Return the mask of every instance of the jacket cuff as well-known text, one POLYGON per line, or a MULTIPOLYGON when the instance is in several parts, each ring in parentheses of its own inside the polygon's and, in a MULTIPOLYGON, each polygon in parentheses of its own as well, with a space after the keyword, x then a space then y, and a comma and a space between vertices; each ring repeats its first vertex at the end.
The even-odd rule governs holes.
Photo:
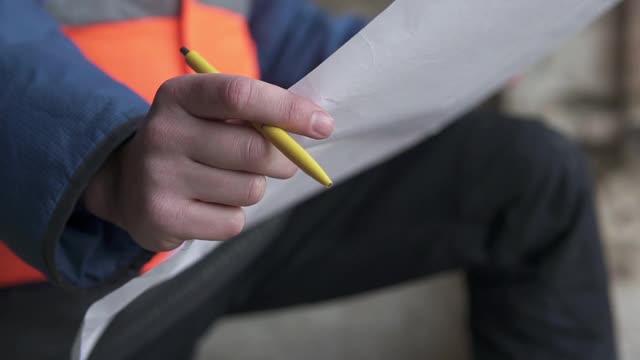
POLYGON ((136 275, 141 267, 154 255, 137 245, 125 231, 94 216, 79 205, 79 201, 91 178, 100 168, 111 154, 134 133, 140 121, 139 118, 124 123, 103 139, 83 161, 70 179, 58 202, 54 208, 44 236, 45 262, 50 280, 65 287, 88 288, 129 278, 136 275))

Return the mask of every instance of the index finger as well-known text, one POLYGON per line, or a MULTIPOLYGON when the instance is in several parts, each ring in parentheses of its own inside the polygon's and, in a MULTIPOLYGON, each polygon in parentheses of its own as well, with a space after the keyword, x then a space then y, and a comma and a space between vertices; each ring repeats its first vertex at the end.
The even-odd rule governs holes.
POLYGON ((217 119, 237 119, 275 126, 294 133, 318 139, 325 138, 331 134, 334 128, 334 119, 320 107, 312 102, 285 89, 261 81, 239 76, 220 74, 194 74, 174 79, 178 82, 172 92, 180 106, 195 117, 217 119))

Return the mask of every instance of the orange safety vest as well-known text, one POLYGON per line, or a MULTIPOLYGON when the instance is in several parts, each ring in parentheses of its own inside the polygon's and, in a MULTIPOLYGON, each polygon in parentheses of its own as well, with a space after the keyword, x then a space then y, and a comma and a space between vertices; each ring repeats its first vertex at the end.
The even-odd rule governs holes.
MULTIPOLYGON (((63 26, 64 33, 79 47, 86 57, 114 79, 125 84, 145 99, 151 102, 159 86, 167 79, 192 72, 187 66, 179 50, 181 45, 196 50, 215 65, 221 72, 259 78, 259 68, 256 49, 244 16, 223 8, 202 4, 194 0, 183 0, 180 16, 154 17, 77 26, 63 26)), ((46 281, 44 275, 17 257, 4 243, 0 240, 0 288, 29 283, 46 281)), ((148 270, 168 257, 169 253, 160 253, 144 266, 143 272, 148 270)))

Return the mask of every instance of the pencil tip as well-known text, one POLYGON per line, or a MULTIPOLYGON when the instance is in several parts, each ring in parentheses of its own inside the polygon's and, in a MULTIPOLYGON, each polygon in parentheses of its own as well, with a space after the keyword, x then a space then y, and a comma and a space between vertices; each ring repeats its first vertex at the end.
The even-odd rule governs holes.
POLYGON ((180 52, 184 55, 186 56, 189 52, 189 48, 188 50, 187 48, 183 46, 183 47, 180 48, 180 52))

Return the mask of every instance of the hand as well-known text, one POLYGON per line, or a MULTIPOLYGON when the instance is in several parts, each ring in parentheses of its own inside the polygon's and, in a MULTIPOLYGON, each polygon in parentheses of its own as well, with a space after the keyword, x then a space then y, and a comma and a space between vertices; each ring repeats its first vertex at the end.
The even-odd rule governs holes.
POLYGON ((326 138, 333 130, 333 119, 317 105, 286 90, 263 82, 236 76, 207 74, 182 76, 167 81, 159 89, 144 123, 132 139, 113 154, 91 181, 86 191, 84 199, 87 209, 97 216, 126 229, 136 242, 146 249, 154 251, 167 251, 180 246, 183 241, 190 239, 223 240, 239 234, 244 226, 245 219, 242 207, 257 204, 265 194, 266 176, 277 178, 289 178, 295 174, 297 167, 251 127, 237 124, 248 121, 274 125, 294 133, 318 139, 326 138))

